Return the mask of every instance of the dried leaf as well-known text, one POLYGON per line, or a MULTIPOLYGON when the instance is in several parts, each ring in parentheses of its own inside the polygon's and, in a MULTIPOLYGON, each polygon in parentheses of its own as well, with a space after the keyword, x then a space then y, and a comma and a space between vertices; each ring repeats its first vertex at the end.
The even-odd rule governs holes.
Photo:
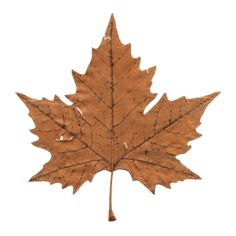
POLYGON ((35 123, 35 128, 31 131, 40 138, 32 144, 47 150, 51 153, 51 160, 44 165, 42 170, 32 177, 30 181, 47 181, 51 183, 61 183, 63 188, 72 185, 74 194, 86 180, 92 181, 95 174, 103 170, 111 171, 109 207, 109 221, 116 220, 112 210, 112 188, 113 172, 120 169, 128 171, 134 180, 138 180, 155 194, 155 186, 159 184, 169 188, 171 183, 188 179, 199 179, 199 176, 183 165, 175 156, 187 152, 190 148, 188 142, 199 137, 196 129, 200 124, 200 119, 207 105, 217 96, 218 92, 203 97, 187 100, 184 96, 171 102, 165 94, 148 113, 144 115, 144 109, 157 95, 150 92, 151 81, 155 72, 155 66, 144 71, 139 70, 140 58, 132 58, 131 53, 131 44, 123 45, 119 39, 114 18, 112 14, 104 37, 98 49, 93 49, 91 61, 85 74, 80 74, 74 71, 72 72, 76 86, 76 93, 66 97, 72 101, 73 105, 67 105, 56 96, 52 101, 45 99, 37 100, 18 93, 18 95, 28 108, 30 112, 29 114, 35 123))

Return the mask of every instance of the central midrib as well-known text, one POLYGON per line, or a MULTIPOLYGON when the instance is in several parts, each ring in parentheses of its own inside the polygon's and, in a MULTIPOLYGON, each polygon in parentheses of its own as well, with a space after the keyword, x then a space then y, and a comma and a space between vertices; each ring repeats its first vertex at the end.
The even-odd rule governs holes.
POLYGON ((111 83, 111 169, 112 173, 114 169, 114 89, 113 72, 113 65, 114 67, 113 60, 113 49, 112 45, 113 39, 113 23, 111 20, 110 31, 110 49, 109 53, 110 55, 110 59, 111 83))

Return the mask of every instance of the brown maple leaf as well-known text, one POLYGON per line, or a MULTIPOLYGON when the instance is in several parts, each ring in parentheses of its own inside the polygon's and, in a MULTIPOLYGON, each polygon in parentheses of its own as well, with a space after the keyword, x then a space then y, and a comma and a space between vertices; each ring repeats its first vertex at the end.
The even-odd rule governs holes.
POLYGON ((44 165, 42 170, 32 177, 29 181, 47 181, 51 183, 61 183, 63 188, 72 185, 74 194, 86 180, 92 181, 95 174, 103 170, 111 171, 109 201, 109 221, 116 220, 112 210, 112 188, 113 172, 120 169, 129 171, 133 180, 138 180, 155 194, 155 186, 159 184, 169 188, 171 183, 187 179, 199 179, 199 176, 184 166, 175 156, 187 152, 190 148, 188 142, 199 137, 196 129, 200 124, 200 119, 207 105, 217 96, 218 92, 198 98, 188 99, 183 97, 170 102, 165 94, 144 116, 144 109, 157 94, 150 93, 151 80, 155 72, 155 66, 144 71, 139 70, 140 58, 132 58, 131 53, 131 46, 122 44, 119 39, 114 18, 112 14, 104 37, 98 49, 93 49, 91 61, 85 74, 80 74, 72 70, 76 86, 76 93, 66 97, 72 101, 73 105, 67 105, 56 96, 52 101, 45 99, 37 100, 18 93, 20 98, 30 110, 29 114, 35 123, 35 128, 31 131, 40 138, 33 145, 48 150, 51 154, 51 160, 44 165))

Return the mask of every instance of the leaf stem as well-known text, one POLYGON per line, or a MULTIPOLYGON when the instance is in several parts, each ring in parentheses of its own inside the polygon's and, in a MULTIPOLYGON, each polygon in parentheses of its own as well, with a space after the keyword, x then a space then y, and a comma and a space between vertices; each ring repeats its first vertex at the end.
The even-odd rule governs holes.
POLYGON ((116 218, 113 212, 112 207, 112 190, 113 174, 113 170, 111 170, 110 182, 109 197, 109 205, 108 220, 111 221, 115 221, 116 219, 116 218))

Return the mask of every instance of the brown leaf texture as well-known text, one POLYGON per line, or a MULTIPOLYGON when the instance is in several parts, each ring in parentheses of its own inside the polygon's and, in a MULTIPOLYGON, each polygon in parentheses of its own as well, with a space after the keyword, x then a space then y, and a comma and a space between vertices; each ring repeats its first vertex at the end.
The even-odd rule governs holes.
POLYGON ((155 66, 143 71, 139 70, 140 58, 132 58, 130 44, 124 45, 120 42, 116 27, 115 19, 112 14, 105 34, 99 47, 92 50, 92 58, 85 74, 80 74, 74 71, 72 73, 76 86, 76 94, 66 95, 73 105, 67 105, 56 96, 52 101, 47 99, 37 100, 18 93, 18 95, 28 108, 35 125, 32 133, 40 138, 32 144, 38 147, 45 149, 51 153, 51 158, 36 175, 32 177, 30 181, 47 181, 51 183, 61 183, 63 188, 72 185, 74 194, 86 180, 92 181, 95 174, 103 170, 111 171, 109 201, 109 220, 112 221, 116 219, 112 211, 112 190, 113 172, 117 170, 125 170, 129 172, 133 180, 137 180, 155 194, 155 185, 160 185, 170 188, 171 183, 188 179, 199 179, 200 177, 182 164, 176 159, 176 155, 183 154, 191 148, 187 143, 201 136, 195 130, 200 124, 200 119, 208 104, 217 96, 218 92, 198 98, 188 99, 184 97, 171 101, 164 94, 151 110, 144 114, 145 107, 157 96, 149 91, 155 71, 155 66))

